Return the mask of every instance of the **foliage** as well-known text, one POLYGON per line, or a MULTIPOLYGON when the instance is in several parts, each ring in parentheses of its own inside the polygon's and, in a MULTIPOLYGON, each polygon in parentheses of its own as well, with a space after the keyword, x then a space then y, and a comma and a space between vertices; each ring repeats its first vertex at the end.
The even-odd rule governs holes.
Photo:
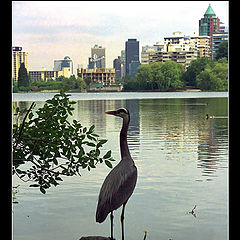
POLYGON ((223 91, 228 91, 228 64, 226 58, 222 58, 212 64, 208 64, 204 70, 198 75, 196 79, 197 85, 201 90, 223 91))
POLYGON ((216 60, 218 60, 222 58, 224 58, 228 59, 228 41, 224 41, 220 43, 216 52, 216 60))
POLYGON ((79 77, 77 77, 77 78, 73 75, 68 78, 61 76, 57 78, 55 79, 57 80, 49 79, 46 81, 42 81, 32 82, 31 84, 31 88, 33 91, 38 90, 36 91, 49 90, 59 90, 64 89, 64 91, 67 91, 71 89, 77 89, 81 91, 83 91, 86 87, 84 80, 79 77))
POLYGON ((102 157, 100 149, 108 140, 102 139, 96 134, 94 124, 89 128, 83 127, 79 121, 75 120, 71 123, 68 120, 69 115, 72 115, 73 105, 77 102, 70 101, 68 96, 62 90, 60 94, 56 94, 52 99, 46 101, 43 107, 39 108, 36 112, 33 112, 34 104, 33 102, 29 109, 21 111, 18 107, 15 110, 16 122, 13 126, 13 135, 12 139, 13 143, 13 157, 12 174, 16 174, 20 179, 26 182, 29 181, 33 182, 29 187, 39 187, 41 192, 45 193, 47 189, 53 185, 58 186, 60 181, 63 181, 62 176, 66 176, 81 175, 80 170, 85 169, 91 170, 91 168, 95 168, 98 163, 105 163, 108 167, 112 167, 111 161, 115 161, 111 156, 111 151, 107 151, 102 157), (21 124, 17 124, 24 113, 25 115, 21 124))
POLYGON ((211 64, 212 61, 209 58, 203 57, 192 61, 190 66, 188 67, 186 72, 184 72, 182 77, 186 85, 191 86, 196 86, 196 78, 198 74, 204 70, 207 65, 207 64, 211 64))
POLYGON ((87 87, 87 89, 90 89, 91 79, 91 77, 88 77, 84 78, 84 81, 87 87))
POLYGON ((164 91, 168 90, 170 88, 174 89, 178 88, 182 88, 184 85, 183 80, 182 82, 181 77, 184 71, 184 69, 183 65, 172 61, 168 61, 165 63, 161 63, 163 64, 159 65, 159 69, 157 69, 155 77, 159 90, 164 91))
POLYGON ((124 89, 127 90, 156 90, 165 91, 169 89, 170 88, 176 89, 177 88, 181 88, 184 86, 184 82, 183 82, 181 77, 184 71, 184 68, 182 64, 179 64, 172 61, 169 61, 165 63, 159 62, 157 62, 146 65, 140 65, 138 68, 138 72, 136 76, 135 80, 131 80, 124 85, 124 89))
POLYGON ((28 88, 30 83, 29 78, 27 73, 27 69, 25 67, 24 63, 22 62, 19 69, 18 74, 18 88, 23 87, 28 88))
POLYGON ((149 68, 150 65, 143 64, 138 67, 138 72, 136 78, 138 84, 140 89, 149 89, 153 90, 154 88, 155 83, 154 82, 153 70, 150 66, 149 68))

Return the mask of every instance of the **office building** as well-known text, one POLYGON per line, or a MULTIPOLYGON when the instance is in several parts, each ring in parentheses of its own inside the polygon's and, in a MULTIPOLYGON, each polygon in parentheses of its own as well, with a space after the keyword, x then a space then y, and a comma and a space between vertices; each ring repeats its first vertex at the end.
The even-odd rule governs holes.
POLYGON ((210 36, 210 48, 209 53, 211 59, 212 57, 212 38, 213 34, 219 32, 220 30, 220 20, 216 15, 211 6, 211 4, 210 3, 204 15, 204 17, 199 20, 199 35, 202 36, 210 36))
POLYGON ((79 68, 81 69, 77 69, 77 76, 83 79, 90 79, 90 82, 93 83, 102 83, 104 86, 114 84, 115 82, 115 69, 113 68, 103 68, 87 69, 79 68))
POLYGON ((228 32, 226 31, 227 32, 222 32, 214 33, 212 37, 213 39, 212 41, 213 45, 212 50, 212 54, 213 60, 216 56, 216 51, 217 51, 219 46, 221 42, 226 41, 228 41, 228 32))
POLYGON ((103 63, 104 59, 105 60, 104 56, 98 56, 95 54, 94 53, 93 57, 89 57, 88 69, 103 68, 104 61, 103 63))
POLYGON ((116 76, 116 80, 117 79, 121 78, 121 65, 122 67, 121 60, 121 56, 118 56, 118 58, 114 59, 113 63, 113 67, 115 70, 116 74, 115 78, 116 76))
POLYGON ((22 47, 12 47, 12 79, 15 81, 19 80, 18 79, 18 73, 21 63, 24 63, 26 70, 27 68, 27 72, 29 71, 28 60, 28 52, 22 51, 22 47))
POLYGON ((126 74, 125 75, 126 68, 125 70, 126 63, 125 50, 121 50, 121 78, 123 78, 126 74))
POLYGON ((136 78, 135 77, 137 73, 137 69, 139 65, 140 67, 141 63, 138 61, 131 61, 131 63, 129 65, 129 74, 132 78, 136 78))
POLYGON ((126 63, 125 70, 126 74, 130 74, 129 70, 129 66, 132 61, 138 61, 139 63, 139 41, 136 40, 138 39, 127 39, 129 40, 125 42, 125 51, 126 63))
POLYGON ((98 64, 102 66, 99 68, 106 68, 106 59, 105 48, 101 47, 103 46, 94 45, 93 49, 92 47, 91 50, 91 59, 89 59, 90 67, 93 68, 94 68, 93 63, 97 59, 99 63, 98 64))
POLYGON ((60 71, 64 69, 62 68, 70 68, 70 74, 73 75, 73 61, 69 58, 71 57, 65 56, 63 60, 54 60, 54 66, 53 71, 60 71))

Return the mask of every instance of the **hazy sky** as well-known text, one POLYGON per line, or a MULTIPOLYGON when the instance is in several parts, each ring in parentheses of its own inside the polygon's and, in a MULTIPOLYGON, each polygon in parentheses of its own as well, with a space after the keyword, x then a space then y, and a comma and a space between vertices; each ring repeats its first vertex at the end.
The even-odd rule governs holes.
POLYGON ((137 38, 140 43, 140 52, 143 45, 152 45, 166 37, 172 36, 172 32, 180 31, 186 34, 193 32, 198 32, 199 19, 202 18, 209 4, 210 3, 217 17, 228 27, 228 1, 130 1, 43 1, 13 2, 12 7, 13 18, 12 25, 12 46, 22 46, 24 51, 29 52, 29 70, 41 70, 41 67, 45 67, 49 70, 53 70, 54 60, 63 58, 68 55, 73 61, 74 67, 74 74, 78 64, 83 64, 86 68, 91 51, 91 47, 97 44, 106 48, 106 57, 107 67, 112 67, 114 59, 121 54, 121 50, 125 49, 125 42, 129 38, 137 38))

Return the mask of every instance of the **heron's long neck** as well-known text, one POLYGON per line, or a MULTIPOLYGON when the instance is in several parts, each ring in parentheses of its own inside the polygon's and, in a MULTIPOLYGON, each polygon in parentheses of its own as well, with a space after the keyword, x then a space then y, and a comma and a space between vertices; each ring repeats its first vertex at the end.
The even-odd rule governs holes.
POLYGON ((120 144, 121 156, 122 160, 128 159, 132 159, 131 158, 128 146, 127 139, 127 133, 130 120, 129 118, 124 118, 123 121, 122 130, 121 128, 120 137, 120 144))

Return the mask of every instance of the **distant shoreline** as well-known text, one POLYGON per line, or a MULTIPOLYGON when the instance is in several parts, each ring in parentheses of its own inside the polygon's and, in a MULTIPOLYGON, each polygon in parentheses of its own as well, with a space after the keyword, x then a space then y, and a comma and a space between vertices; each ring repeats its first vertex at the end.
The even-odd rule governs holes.
MULTIPOLYGON (((69 90, 65 92, 69 93, 108 93, 127 92, 147 92, 147 93, 154 92, 189 92, 227 92, 225 91, 203 91, 199 89, 194 89, 194 88, 192 89, 171 89, 167 91, 153 90, 139 90, 133 91, 135 90, 117 91, 112 91, 94 90, 87 91, 69 90)), ((61 91, 59 90, 42 90, 40 91, 20 91, 16 93, 58 93, 61 91)))

